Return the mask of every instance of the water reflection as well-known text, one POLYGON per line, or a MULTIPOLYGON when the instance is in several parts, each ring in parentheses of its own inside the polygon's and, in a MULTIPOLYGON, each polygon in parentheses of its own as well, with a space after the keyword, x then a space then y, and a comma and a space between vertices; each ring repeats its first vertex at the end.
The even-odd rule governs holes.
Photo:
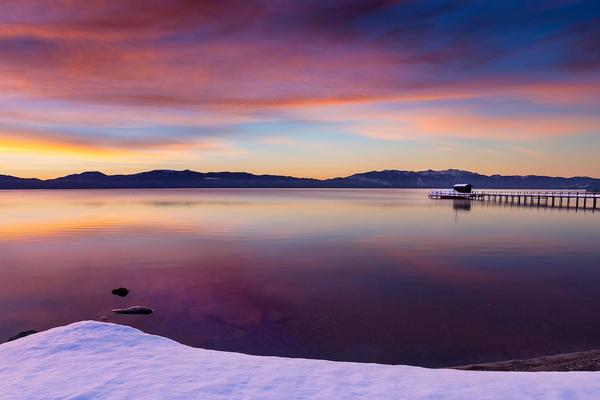
POLYGON ((0 335, 7 338, 24 329, 40 330, 78 320, 108 316, 111 321, 128 324, 196 346, 260 354, 439 366, 600 348, 599 303, 600 221, 595 214, 549 213, 536 209, 488 207, 483 204, 458 205, 450 201, 429 201, 424 190, 141 190, 137 191, 0 191, 0 335), (152 306, 156 312, 149 316, 110 315, 110 309, 137 304, 152 306), (132 291, 126 299, 110 295, 111 288, 126 286, 132 291))
POLYGON ((465 211, 470 211, 471 209, 472 201, 468 200, 460 199, 453 199, 452 201, 452 205, 454 210, 465 211))

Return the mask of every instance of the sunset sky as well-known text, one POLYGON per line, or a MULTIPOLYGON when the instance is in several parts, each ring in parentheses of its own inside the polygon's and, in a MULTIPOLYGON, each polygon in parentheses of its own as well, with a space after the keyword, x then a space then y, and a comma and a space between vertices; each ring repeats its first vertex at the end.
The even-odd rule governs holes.
POLYGON ((25 177, 51 177, 94 169, 109 173, 129 173, 152 169, 191 169, 199 171, 242 171, 316 177, 332 177, 371 170, 392 169, 412 170, 458 168, 484 173, 600 176, 600 1, 442 1, 218 0, 3 0, 0 5, 0 173, 25 177))

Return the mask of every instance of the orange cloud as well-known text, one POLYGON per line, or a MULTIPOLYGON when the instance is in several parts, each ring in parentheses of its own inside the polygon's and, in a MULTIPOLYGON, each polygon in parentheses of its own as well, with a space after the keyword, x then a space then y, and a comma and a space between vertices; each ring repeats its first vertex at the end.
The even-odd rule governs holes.
POLYGON ((390 140, 412 140, 422 138, 441 137, 478 139, 517 140, 534 139, 595 133, 600 125, 600 116, 587 114, 575 115, 560 112, 530 113, 525 110, 518 114, 482 114, 477 107, 470 106, 436 105, 429 104, 405 109, 401 100, 396 102, 374 103, 370 105, 332 105, 315 108, 303 107, 298 114, 307 120, 339 124, 344 131, 367 137, 390 140))

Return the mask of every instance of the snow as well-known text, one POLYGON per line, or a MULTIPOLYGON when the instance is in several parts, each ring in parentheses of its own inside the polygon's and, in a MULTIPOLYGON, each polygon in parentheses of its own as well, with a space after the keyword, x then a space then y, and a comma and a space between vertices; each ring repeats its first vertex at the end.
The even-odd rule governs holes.
POLYGON ((600 395, 600 372, 484 372, 383 365, 253 356, 191 348, 162 337, 146 334, 133 328, 107 323, 85 321, 53 329, 0 345, 0 399, 296 399, 597 399, 600 395))

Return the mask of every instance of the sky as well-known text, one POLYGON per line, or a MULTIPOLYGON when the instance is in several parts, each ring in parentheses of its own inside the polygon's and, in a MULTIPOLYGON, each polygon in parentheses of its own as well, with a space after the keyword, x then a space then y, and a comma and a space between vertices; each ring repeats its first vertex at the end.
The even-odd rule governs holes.
POLYGON ((0 174, 46 178, 90 170, 112 173, 129 173, 155 169, 190 169, 200 171, 241 171, 324 178, 382 169, 416 170, 458 168, 484 173, 600 176, 600 1, 544 1, 322 0, 218 0, 3 0, 0 6, 0 174))

